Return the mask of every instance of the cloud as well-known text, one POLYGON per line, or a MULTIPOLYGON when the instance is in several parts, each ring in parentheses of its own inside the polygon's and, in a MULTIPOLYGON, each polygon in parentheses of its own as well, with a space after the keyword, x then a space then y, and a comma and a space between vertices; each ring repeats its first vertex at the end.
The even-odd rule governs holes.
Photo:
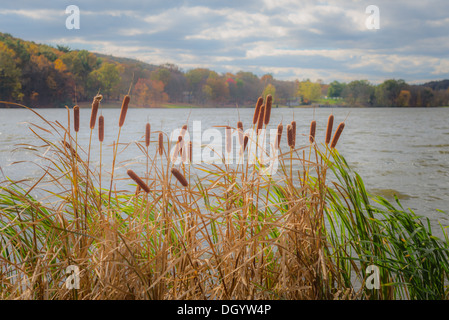
POLYGON ((28 40, 53 44, 62 43, 74 48, 87 49, 103 53, 129 57, 155 64, 170 62, 178 65, 186 70, 195 67, 206 67, 221 72, 251 71, 259 75, 270 72, 280 79, 321 79, 325 81, 364 79, 377 82, 390 78, 400 78, 412 82, 445 78, 449 72, 449 25, 447 15, 449 4, 446 0, 421 1, 416 0, 400 1, 377 0, 376 5, 380 8, 381 30, 367 30, 365 24, 368 14, 364 11, 372 2, 365 0, 257 0, 240 1, 186 0, 180 4, 161 0, 146 2, 131 0, 124 2, 91 1, 83 0, 77 1, 81 12, 81 30, 69 30, 65 28, 65 7, 51 2, 18 0, 2 4, 0 11, 0 30, 28 40))

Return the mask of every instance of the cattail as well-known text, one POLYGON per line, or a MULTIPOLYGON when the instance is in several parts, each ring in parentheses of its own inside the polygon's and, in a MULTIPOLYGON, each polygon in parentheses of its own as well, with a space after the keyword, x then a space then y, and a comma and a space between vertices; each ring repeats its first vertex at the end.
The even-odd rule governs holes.
POLYGON ((159 133, 158 142, 158 146, 159 154, 162 155, 163 153, 164 148, 163 143, 163 133, 161 132, 159 133))
POLYGON ((294 147, 293 130, 293 127, 290 123, 288 126, 287 124, 287 141, 289 146, 293 149, 294 147))
POLYGON ((278 149, 280 145, 283 129, 283 126, 281 122, 278 126, 277 131, 277 144, 276 149, 278 149))
POLYGON ((313 143, 315 138, 316 128, 316 122, 314 119, 311 123, 310 127, 310 131, 309 138, 310 143, 313 143))
POLYGON ((240 121, 238 121, 237 124, 238 133, 239 145, 242 146, 243 146, 243 123, 240 121))
POLYGON ((259 134, 261 129, 262 129, 263 125, 264 119, 265 106, 262 106, 259 114, 259 118, 257 126, 257 134, 259 134))
POLYGON ((102 142, 103 142, 104 138, 104 117, 101 115, 99 118, 98 122, 99 136, 99 141, 102 142))
POLYGON ((334 116, 331 114, 328 119, 326 134, 325 142, 327 146, 331 140, 333 124, 334 116))
POLYGON ((181 132, 181 136, 184 137, 186 132, 187 132, 187 128, 188 128, 187 124, 186 124, 182 126, 181 132))
POLYGON ((263 98, 261 97, 259 97, 257 101, 253 118, 253 124, 256 124, 259 118, 259 114, 263 103, 263 98))
POLYGON ((150 191, 150 189, 146 183, 139 177, 137 175, 133 170, 129 169, 128 171, 127 169, 127 173, 133 181, 134 180, 137 184, 137 185, 147 193, 151 192, 150 191))
POLYGON ((182 173, 177 170, 176 168, 172 168, 171 171, 171 172, 181 184, 185 187, 189 186, 188 185, 188 183, 186 179, 182 174, 182 173))
POLYGON ((232 149, 232 141, 231 128, 230 126, 226 126, 225 132, 226 144, 226 150, 228 154, 231 153, 232 149))
POLYGON ((247 145, 249 140, 249 138, 248 134, 245 134, 244 138, 243 149, 244 150, 246 150, 247 145))
POLYGON ((146 147, 149 147, 150 143, 150 139, 151 127, 149 123, 146 124, 145 137, 145 143, 146 147))
POLYGON ((73 107, 74 115, 74 128, 75 132, 78 132, 79 130, 80 117, 80 113, 79 106, 77 105, 73 107))
POLYGON ((125 96, 122 103, 120 115, 119 120, 119 127, 122 127, 124 123, 126 116, 127 111, 128 109, 128 105, 130 101, 130 97, 129 95, 125 95, 125 96))
POLYGON ((296 143, 296 121, 292 121, 291 123, 292 129, 292 142, 293 148, 295 147, 296 143))
POLYGON ((331 143, 331 150, 333 147, 334 149, 336 145, 345 126, 345 123, 343 122, 338 125, 340 126, 338 126, 331 143))
POLYGON ((79 161, 81 161, 81 159, 79 155, 78 155, 76 151, 67 141, 63 141, 63 145, 69 150, 73 157, 74 157, 79 161))
POLYGON ((272 96, 270 93, 266 98, 265 110, 264 119, 264 124, 267 125, 269 124, 271 112, 272 106, 272 96))
POLYGON ((191 141, 189 141, 189 157, 190 163, 194 162, 192 161, 193 157, 193 145, 191 141))
POLYGON ((102 95, 97 95, 96 97, 95 95, 92 105, 90 123, 90 129, 94 129, 95 127, 96 119, 99 106, 100 102, 102 99, 102 95))

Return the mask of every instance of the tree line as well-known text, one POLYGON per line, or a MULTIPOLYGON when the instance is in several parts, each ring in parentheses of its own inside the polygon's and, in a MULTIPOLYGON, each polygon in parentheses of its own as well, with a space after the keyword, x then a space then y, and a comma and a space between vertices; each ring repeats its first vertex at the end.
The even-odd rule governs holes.
POLYGON ((130 88, 135 105, 145 107, 161 106, 165 103, 184 103, 215 106, 252 106, 258 97, 271 94, 276 105, 296 106, 302 104, 335 104, 366 107, 371 106, 427 107, 449 105, 449 80, 437 81, 422 85, 409 85, 405 81, 390 79, 377 86, 363 79, 346 83, 335 81, 327 85, 320 81, 313 82, 308 80, 283 81, 275 79, 270 73, 259 77, 251 72, 225 73, 221 74, 206 68, 197 68, 184 71, 174 64, 152 65, 135 60, 94 53, 84 50, 73 50, 63 45, 51 46, 22 40, 5 33, 0 33, 0 100, 22 103, 33 107, 44 106, 61 107, 84 101, 89 101, 99 92, 108 100, 120 101, 130 88))

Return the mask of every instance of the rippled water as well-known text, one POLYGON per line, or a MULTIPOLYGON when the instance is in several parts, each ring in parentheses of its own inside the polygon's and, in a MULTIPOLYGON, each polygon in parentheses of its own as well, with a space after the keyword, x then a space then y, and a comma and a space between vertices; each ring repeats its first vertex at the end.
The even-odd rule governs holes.
MULTIPOLYGON (((305 145, 307 141, 304 135, 308 134, 310 121, 317 119, 317 137, 322 140, 328 116, 333 111, 335 118, 335 128, 339 122, 346 120, 346 126, 338 145, 340 152, 365 181, 368 190, 391 199, 394 194, 398 195, 404 207, 412 208, 419 214, 429 217, 435 227, 439 221, 444 225, 449 225, 449 220, 445 214, 437 213, 436 208, 449 212, 449 108, 436 108, 424 109, 412 108, 348 109, 324 109, 273 109, 270 127, 274 128, 282 120, 285 125, 294 118, 297 122, 297 144, 305 145)), ((124 126, 122 130, 120 142, 132 144, 119 156, 118 162, 132 159, 137 162, 142 159, 141 152, 132 142, 143 138, 145 122, 151 122, 152 131, 161 130, 168 133, 181 126, 188 120, 190 128, 193 121, 202 121, 202 131, 213 126, 230 125, 234 126, 240 117, 246 129, 250 126, 253 113, 253 109, 130 109, 124 126)), ((15 151, 17 144, 39 144, 30 132, 28 122, 43 123, 31 111, 19 109, 0 109, 0 164, 5 175, 13 179, 20 179, 38 176, 41 171, 37 166, 39 162, 31 152, 25 150, 15 151), (28 163, 11 164, 23 160, 36 160, 35 165, 28 163)), ((104 163, 111 162, 112 149, 109 145, 117 138, 117 123, 120 110, 114 109, 104 109, 106 129, 103 156, 104 163)), ((87 146, 90 132, 88 128, 90 110, 81 109, 81 129, 78 137, 82 145, 87 146)), ((67 112, 63 109, 38 109, 39 113, 49 120, 59 120, 64 126, 67 122, 67 112)), ((98 164, 99 156, 98 152, 92 155, 92 161, 98 164)), ((117 170, 118 176, 125 174, 124 167, 117 170)), ((158 136, 153 135, 153 141, 158 136)))

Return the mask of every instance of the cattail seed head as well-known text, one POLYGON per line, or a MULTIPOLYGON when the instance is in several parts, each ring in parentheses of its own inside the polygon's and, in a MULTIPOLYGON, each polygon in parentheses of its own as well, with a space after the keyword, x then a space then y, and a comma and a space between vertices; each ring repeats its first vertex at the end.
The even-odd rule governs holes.
POLYGON ((81 161, 81 159, 77 152, 76 151, 71 145, 69 142, 65 141, 63 141, 63 145, 69 150, 73 157, 74 157, 79 161, 81 161))
POLYGON ((189 157, 190 163, 194 162, 192 161, 193 155, 193 145, 191 141, 189 141, 189 157))
POLYGON ((259 115, 263 102, 263 98, 261 97, 259 97, 257 101, 253 118, 253 124, 255 124, 257 123, 259 119, 259 115))
POLYGON ((325 141, 326 145, 330 143, 332 135, 332 131, 333 127, 334 116, 331 114, 328 119, 326 134, 326 136, 325 141))
POLYGON ((139 177, 137 175, 133 170, 130 169, 126 171, 129 177, 136 182, 139 187, 147 193, 151 192, 150 191, 150 189, 146 183, 139 177))
POLYGON ((232 149, 232 137, 231 128, 230 126, 226 126, 225 132, 226 144, 226 150, 228 154, 231 153, 232 149))
POLYGON ((74 115, 74 128, 75 132, 77 132, 79 131, 80 117, 80 113, 79 106, 77 105, 73 107, 74 115))
POLYGON ((283 126, 281 122, 278 126, 277 131, 277 142, 276 149, 278 149, 280 145, 283 129, 283 126))
POLYGON ((186 179, 182 174, 180 171, 175 168, 173 168, 172 167, 171 172, 181 184, 185 187, 189 186, 188 185, 188 183, 186 179))
POLYGON ((309 138, 310 143, 313 143, 315 139, 316 127, 316 122, 314 119, 311 123, 310 127, 310 131, 309 138))
POLYGON ((104 118, 102 114, 99 118, 98 122, 99 136, 99 141, 102 142, 103 142, 104 138, 104 118))
POLYGON ((296 143, 296 121, 292 121, 291 123, 292 129, 292 142, 293 148, 295 147, 296 143))
POLYGON ((102 99, 102 95, 97 95, 96 97, 95 95, 92 105, 90 123, 90 129, 94 129, 95 127, 96 119, 100 102, 102 99))
POLYGON ((265 106, 262 106, 259 113, 259 117, 257 125, 257 134, 260 134, 260 130, 262 129, 264 122, 264 116, 265 110, 265 106))
POLYGON ((345 126, 345 123, 343 122, 338 125, 340 126, 338 126, 331 143, 331 150, 333 147, 334 149, 336 145, 345 126))
POLYGON ((243 146, 243 123, 240 121, 238 121, 237 124, 238 133, 239 145, 242 146, 243 146))
POLYGON ((158 142, 158 150, 160 155, 164 154, 163 153, 164 148, 163 143, 163 133, 161 132, 159 133, 158 142))
POLYGON ((130 97, 129 95, 125 95, 125 96, 122 103, 120 115, 119 120, 119 127, 122 127, 124 123, 126 117, 127 109, 128 111, 128 106, 130 101, 130 97))
POLYGON ((265 110, 264 119, 264 124, 267 125, 269 124, 271 112, 272 106, 272 96, 270 93, 266 98, 265 110))
POLYGON ((244 137, 243 150, 244 150, 246 149, 249 139, 248 133, 247 135, 246 133, 244 137))
POLYGON ((150 139, 151 127, 149 123, 146 124, 145 135, 145 143, 146 147, 149 147, 150 143, 150 139))
POLYGON ((293 131, 293 127, 290 123, 288 126, 287 124, 287 140, 289 147, 293 149, 294 148, 293 131))

